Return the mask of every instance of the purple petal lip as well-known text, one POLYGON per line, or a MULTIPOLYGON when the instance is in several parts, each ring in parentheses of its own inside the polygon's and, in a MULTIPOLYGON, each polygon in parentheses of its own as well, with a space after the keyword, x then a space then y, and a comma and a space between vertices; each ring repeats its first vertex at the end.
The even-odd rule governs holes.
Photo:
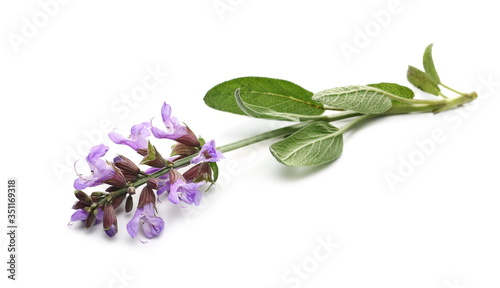
POLYGON ((72 215, 70 220, 71 222, 75 222, 81 220, 86 220, 89 214, 88 212, 83 209, 77 209, 72 215))
POLYGON ((148 145, 147 138, 152 135, 150 129, 152 125, 148 122, 144 122, 139 124, 132 126, 130 135, 128 138, 121 135, 115 132, 109 132, 108 136, 114 143, 127 145, 133 149, 137 151, 139 149, 147 149, 148 145))
POLYGON ((109 229, 105 230, 105 233, 110 237, 114 237, 117 233, 118 230, 116 226, 114 225, 112 225, 109 229))

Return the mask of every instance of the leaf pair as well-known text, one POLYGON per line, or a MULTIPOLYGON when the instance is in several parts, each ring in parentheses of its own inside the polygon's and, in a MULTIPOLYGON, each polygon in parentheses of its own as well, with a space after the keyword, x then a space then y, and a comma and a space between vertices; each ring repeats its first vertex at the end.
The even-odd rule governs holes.
POLYGON ((258 118, 300 122, 314 120, 285 139, 271 145, 270 149, 272 154, 279 162, 289 166, 311 166, 331 162, 338 158, 342 152, 343 146, 342 134, 339 129, 321 120, 319 116, 325 111, 324 105, 330 109, 343 110, 348 110, 365 114, 378 114, 383 113, 399 103, 398 99, 411 99, 415 96, 411 89, 394 83, 381 83, 364 86, 359 85, 328 89, 315 94, 291 82, 284 80, 260 77, 243 77, 224 82, 214 87, 208 91, 204 99, 207 105, 216 109, 232 113, 258 118))
POLYGON ((409 65, 407 73, 407 78, 409 81, 411 83, 421 90, 434 95, 439 96, 441 92, 438 85, 442 84, 439 76, 435 67, 432 55, 432 50, 433 44, 429 44, 426 49, 423 56, 423 64, 425 72, 419 69, 409 65))
POLYGON ((289 81, 262 77, 243 77, 224 82, 214 87, 208 91, 204 99, 205 103, 212 108, 236 114, 260 118, 290 121, 304 121, 316 119, 327 109, 336 110, 348 110, 365 114, 378 114, 386 112, 394 105, 400 104, 400 101, 413 98, 414 94, 411 89, 394 83, 382 83, 366 85, 356 85, 327 89, 315 94, 289 81))

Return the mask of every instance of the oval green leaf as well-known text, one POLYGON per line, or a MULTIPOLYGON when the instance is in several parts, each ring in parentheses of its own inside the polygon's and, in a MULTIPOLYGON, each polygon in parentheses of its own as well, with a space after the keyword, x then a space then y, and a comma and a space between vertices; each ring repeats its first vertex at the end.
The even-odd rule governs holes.
POLYGON ((322 103, 327 107, 349 110, 366 114, 377 114, 384 113, 392 107, 391 99, 381 91, 373 87, 358 85, 354 85, 350 86, 340 87, 324 90, 313 95, 312 99, 322 103))
MULTIPOLYGON (((247 115, 238 105, 235 99, 235 90, 239 88, 241 97, 247 105, 252 105, 269 109, 277 112, 311 116, 320 115, 324 112, 323 105, 312 100, 313 93, 291 82, 284 80, 262 77, 243 77, 230 80, 217 85, 208 91, 204 98, 205 103, 210 107, 218 110, 241 115, 247 115)), ((274 118, 271 116, 263 116, 259 118, 274 118)))
POLYGON ((317 119, 318 116, 314 116, 302 115, 288 113, 278 112, 268 108, 250 104, 245 102, 241 97, 239 88, 234 91, 236 102, 241 110, 247 115, 251 117, 258 118, 263 118, 280 120, 287 121, 296 121, 294 122, 307 121, 317 119))
POLYGON ((407 77, 408 81, 418 88, 423 91, 437 96, 440 94, 440 90, 437 84, 432 81, 427 74, 419 69, 409 65, 407 73, 407 77))
POLYGON ((431 80, 436 84, 441 84, 441 81, 436 70, 433 59, 432 54, 432 50, 433 44, 429 44, 425 50, 423 58, 423 63, 424 69, 426 73, 430 80, 431 80))
POLYGON ((285 139, 275 143, 270 146, 270 150, 273 156, 281 163, 285 165, 294 167, 311 166, 332 162, 341 155, 343 147, 343 139, 341 134, 337 134, 339 129, 325 122, 313 122, 291 135, 285 139))

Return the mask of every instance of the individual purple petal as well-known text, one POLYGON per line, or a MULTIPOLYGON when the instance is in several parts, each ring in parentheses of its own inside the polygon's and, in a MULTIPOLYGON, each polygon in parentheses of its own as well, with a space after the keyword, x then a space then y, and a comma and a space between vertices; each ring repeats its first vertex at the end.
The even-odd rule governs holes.
POLYGON ((70 220, 71 222, 75 222, 81 220, 86 220, 89 214, 88 212, 83 209, 77 209, 72 215, 70 220))
POLYGON ((106 234, 110 237, 114 237, 118 231, 117 227, 113 223, 109 229, 105 230, 104 230, 106 234))
POLYGON ((147 138, 152 135, 150 129, 152 125, 148 122, 144 122, 139 124, 132 126, 131 133, 128 138, 125 137, 115 132, 109 132, 108 136, 114 143, 127 145, 133 149, 137 151, 139 149, 147 149, 148 145, 147 138))
POLYGON ((197 189, 201 186, 206 183, 203 181, 195 183, 185 183, 183 180, 179 179, 173 183, 170 187, 170 192, 168 198, 172 203, 177 204, 182 201, 188 204, 194 204, 196 207, 200 204, 202 196, 202 192, 197 189))
POLYGON ((138 208, 135 213, 132 219, 127 223, 126 227, 128 232, 132 238, 135 238, 137 236, 138 232, 139 223, 142 216, 142 214, 144 210, 144 208, 138 208))
POLYGON ((159 196, 163 194, 164 192, 168 192, 170 191, 170 187, 171 185, 169 180, 162 180, 164 181, 159 181, 158 185, 157 194, 159 196))
POLYGON ((78 190, 84 189, 88 187, 92 187, 97 186, 101 184, 106 180, 112 178, 115 173, 115 169, 104 160, 100 159, 102 157, 106 154, 109 148, 108 146, 101 144, 91 148, 89 154, 86 158, 86 160, 91 170, 91 174, 87 176, 80 175, 74 182, 74 188, 78 190))
POLYGON ((202 147, 198 155, 191 160, 191 164, 196 164, 202 162, 216 162, 220 160, 225 158, 219 150, 218 152, 215 148, 215 142, 216 141, 212 140, 210 141, 205 143, 202 147))
POLYGON ((164 124, 167 129, 167 131, 162 130, 156 127, 151 127, 151 131, 153 135, 157 138, 164 139, 169 139, 174 140, 188 134, 186 126, 182 125, 177 118, 171 115, 171 108, 165 101, 161 110, 162 119, 164 124))

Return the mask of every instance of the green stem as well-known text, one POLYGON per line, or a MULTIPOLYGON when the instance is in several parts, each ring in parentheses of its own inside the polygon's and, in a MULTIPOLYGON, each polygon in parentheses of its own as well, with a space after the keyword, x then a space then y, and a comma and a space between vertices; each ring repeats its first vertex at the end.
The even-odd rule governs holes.
MULTIPOLYGON (((221 146, 216 149, 222 152, 227 152, 241 148, 249 145, 269 139, 284 135, 290 134, 302 128, 310 123, 312 121, 306 121, 308 122, 303 122, 293 125, 281 128, 264 133, 222 146, 221 146)), ((337 113, 333 115, 321 117, 316 118, 315 121, 320 121, 331 122, 349 118, 362 115, 361 113, 348 111, 348 112, 337 113)))
POLYGON ((374 117, 379 116, 375 114, 367 114, 369 115, 364 115, 358 118, 353 120, 340 129, 336 132, 334 134, 335 136, 343 134, 345 132, 350 129, 354 126, 362 122, 374 117))
POLYGON ((441 86, 451 91, 463 96, 463 95, 467 95, 466 94, 458 91, 442 83, 440 83, 441 86))

